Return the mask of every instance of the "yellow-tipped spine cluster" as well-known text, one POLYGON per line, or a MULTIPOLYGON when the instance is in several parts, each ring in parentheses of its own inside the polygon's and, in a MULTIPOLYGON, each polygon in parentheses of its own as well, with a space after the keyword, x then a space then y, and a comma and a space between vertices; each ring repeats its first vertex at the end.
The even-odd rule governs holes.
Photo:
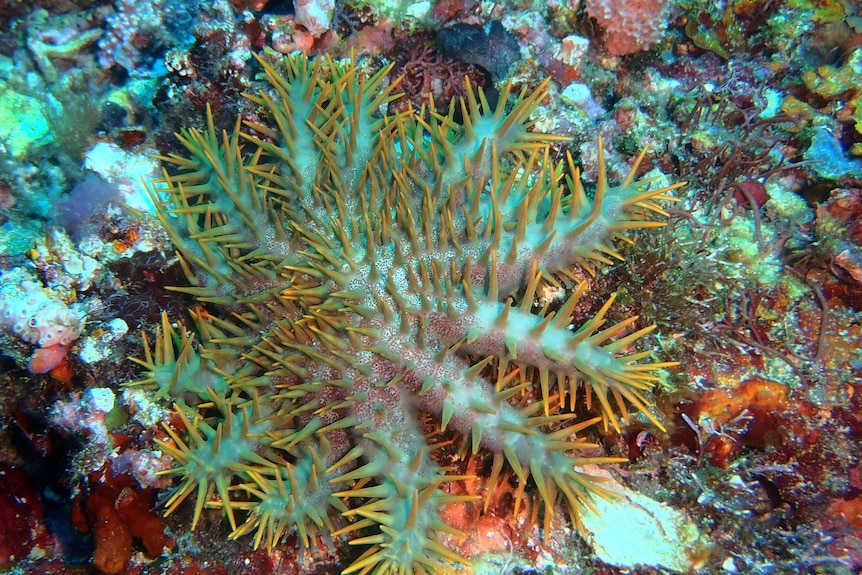
POLYGON ((531 116, 546 94, 546 83, 516 96, 510 83, 495 108, 471 88, 459 104, 462 123, 455 122, 455 103, 447 115, 412 111, 386 117, 379 110, 398 97, 385 69, 366 77, 352 63, 295 56, 278 63, 258 59, 270 87, 248 97, 265 119, 218 134, 209 116, 206 130, 184 130, 179 136, 189 155, 163 157, 168 169, 152 190, 160 221, 167 229, 191 286, 173 288, 195 296, 209 311, 194 314, 200 342, 196 347, 189 332, 163 323, 154 355, 147 346, 140 383, 174 399, 184 429, 172 430, 162 446, 175 462, 168 473, 179 478, 168 513, 194 494, 193 526, 207 508, 222 509, 236 537, 251 535, 254 546, 275 547, 287 533, 296 532, 305 548, 322 539, 343 538, 368 548, 344 573, 435 573, 464 560, 441 543, 438 534, 454 532, 438 516, 443 506, 471 499, 449 494, 440 486, 465 479, 439 464, 420 421, 429 415, 463 440, 465 450, 492 458, 485 505, 504 474, 516 477, 519 505, 531 478, 543 504, 546 535, 558 502, 564 502, 574 525, 593 496, 609 497, 598 480, 578 470, 581 464, 620 462, 617 458, 583 458, 578 453, 597 447, 578 437, 596 421, 618 428, 630 405, 661 429, 649 408, 648 392, 667 362, 642 363, 652 352, 627 352, 651 327, 635 330, 636 318, 604 326, 613 295, 593 318, 572 317, 587 286, 582 283, 557 312, 531 310, 539 284, 570 273, 572 266, 597 266, 622 257, 612 243, 629 230, 662 224, 651 220, 676 185, 656 190, 636 177, 642 154, 621 186, 609 186, 603 165, 594 199, 590 203, 572 161, 552 162, 548 147, 562 137, 535 133, 531 116), (580 422, 571 410, 580 385, 600 404, 598 416, 580 422))

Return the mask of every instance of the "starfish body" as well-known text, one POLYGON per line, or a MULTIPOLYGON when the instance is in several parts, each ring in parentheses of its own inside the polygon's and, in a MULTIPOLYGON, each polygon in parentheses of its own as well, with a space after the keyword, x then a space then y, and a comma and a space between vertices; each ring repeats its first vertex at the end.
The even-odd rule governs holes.
POLYGON ((642 363, 652 352, 627 353, 631 345, 652 328, 631 331, 637 317, 606 327, 604 317, 614 297, 591 319, 572 317, 587 286, 582 282, 558 310, 532 310, 537 287, 576 266, 589 267, 621 257, 612 242, 628 230, 663 225, 652 220, 673 187, 651 190, 648 182, 634 180, 642 155, 621 185, 609 186, 602 168, 594 199, 589 201, 570 158, 560 164, 549 159, 549 144, 560 137, 531 132, 530 115, 545 96, 546 84, 515 97, 508 86, 495 109, 471 89, 460 105, 461 123, 456 123, 454 105, 446 115, 408 111, 389 117, 379 111, 399 96, 384 84, 388 68, 366 78, 351 63, 288 57, 281 70, 259 58, 271 88, 249 97, 270 119, 218 134, 210 118, 206 130, 184 130, 179 136, 189 155, 162 157, 170 169, 152 188, 158 217, 169 233, 191 286, 171 288, 192 295, 214 313, 192 311, 200 343, 184 328, 173 328, 165 317, 154 346, 146 345, 141 384, 174 401, 185 428, 162 443, 178 482, 167 504, 170 513, 191 495, 195 500, 193 526, 205 507, 222 508, 236 537, 251 534, 254 545, 276 546, 286 534, 296 533, 303 547, 339 535, 367 548, 343 573, 434 573, 465 560, 441 544, 439 534, 455 532, 439 518, 444 505, 473 498, 449 493, 444 484, 464 479, 437 462, 425 418, 463 438, 466 450, 491 454, 486 507, 497 482, 509 472, 518 479, 518 503, 531 478, 543 503, 546 533, 557 502, 563 502, 575 526, 592 496, 609 497, 597 479, 577 470, 581 464, 621 461, 578 455, 592 447, 577 434, 599 421, 616 426, 630 404, 660 426, 649 410, 646 394, 658 377, 652 372, 673 363, 642 363), (577 421, 572 410, 580 386, 599 407, 596 418, 577 421))

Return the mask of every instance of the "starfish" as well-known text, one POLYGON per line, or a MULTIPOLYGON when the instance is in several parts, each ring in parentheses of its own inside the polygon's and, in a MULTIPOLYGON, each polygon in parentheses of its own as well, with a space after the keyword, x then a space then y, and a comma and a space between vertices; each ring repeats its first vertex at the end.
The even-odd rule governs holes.
POLYGON ((516 95, 510 82, 495 107, 473 89, 446 114, 410 109, 392 116, 380 112, 397 97, 397 82, 386 84, 389 67, 366 76, 352 62, 291 56, 276 64, 258 57, 269 87, 248 97, 266 120, 237 122, 232 131, 217 132, 210 113, 205 130, 185 129, 178 136, 188 154, 161 157, 167 168, 151 190, 158 218, 170 236, 190 285, 170 288, 195 297, 200 304, 190 311, 197 334, 164 318, 154 345, 145 344, 141 384, 173 402, 183 428, 164 427, 170 437, 159 444, 173 461, 168 474, 178 478, 166 505, 169 514, 193 496, 193 529, 205 508, 220 509, 230 524, 232 539, 250 535, 254 546, 274 547, 292 533, 304 549, 344 536, 366 549, 343 573, 435 573, 466 560, 440 542, 442 533, 458 533, 439 517, 445 505, 476 498, 452 493, 445 484, 466 479, 434 458, 442 442, 428 431, 428 421, 463 440, 463 450, 489 457, 485 508, 502 477, 516 478, 518 506, 531 479, 542 502, 545 534, 561 502, 576 527, 593 496, 611 498, 598 479, 580 470, 584 464, 619 462, 617 457, 586 457, 583 451, 596 448, 579 434, 598 422, 618 428, 631 406, 662 429, 649 408, 648 392, 669 362, 645 362, 653 352, 630 350, 653 326, 634 331, 637 316, 606 326, 613 295, 592 318, 573 317, 588 286, 582 281, 562 305, 534 307, 537 290, 580 267, 588 269, 622 258, 614 244, 630 230, 664 225, 652 219, 678 184, 652 189, 650 180, 636 180, 643 153, 620 185, 609 185, 603 162, 592 202, 569 155, 561 163, 551 160, 551 143, 566 138, 534 132, 531 116, 547 93, 547 82, 516 95), (584 421, 574 414, 579 389, 598 414, 584 421))

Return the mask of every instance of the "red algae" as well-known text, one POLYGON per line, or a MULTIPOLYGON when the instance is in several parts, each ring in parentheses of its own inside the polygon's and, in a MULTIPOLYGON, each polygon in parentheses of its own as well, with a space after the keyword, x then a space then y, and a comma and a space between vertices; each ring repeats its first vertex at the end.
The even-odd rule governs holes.
POLYGON ((88 491, 77 498, 73 519, 80 530, 92 533, 95 546, 93 563, 104 575, 114 575, 125 572, 136 549, 142 549, 151 559, 161 555, 163 550, 175 548, 175 541, 166 535, 164 520, 155 508, 155 489, 143 489, 128 475, 115 475, 108 468, 90 476, 88 491))
POLYGON ((30 553, 43 554, 51 550, 52 538, 45 526, 40 494, 33 486, 33 482, 24 471, 6 463, 0 463, 0 537, 0 569, 6 568, 27 557, 30 553))

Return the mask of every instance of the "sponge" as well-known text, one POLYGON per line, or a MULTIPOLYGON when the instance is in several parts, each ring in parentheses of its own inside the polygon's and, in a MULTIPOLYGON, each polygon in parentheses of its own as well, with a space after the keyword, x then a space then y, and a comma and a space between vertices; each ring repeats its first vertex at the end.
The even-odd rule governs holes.
POLYGON ((0 329, 9 332, 25 342, 43 347, 58 345, 68 346, 77 339, 83 330, 85 314, 76 304, 69 306, 63 301, 55 297, 24 269, 17 268, 0 276, 0 329))

